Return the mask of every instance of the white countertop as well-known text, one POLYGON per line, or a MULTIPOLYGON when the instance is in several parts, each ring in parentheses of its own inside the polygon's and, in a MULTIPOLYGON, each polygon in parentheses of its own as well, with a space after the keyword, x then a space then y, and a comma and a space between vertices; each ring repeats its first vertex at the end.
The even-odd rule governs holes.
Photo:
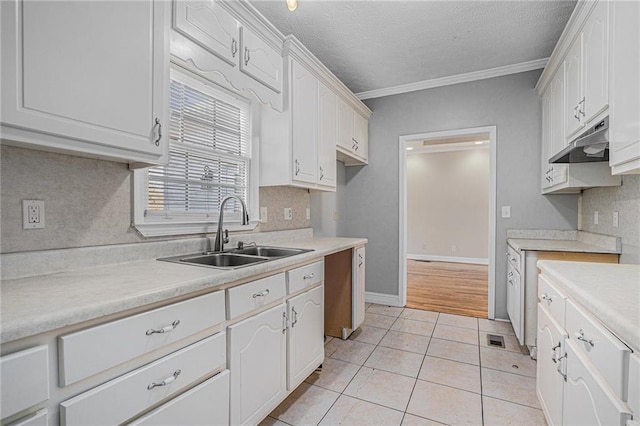
POLYGON ((550 261, 544 260, 537 263, 542 272, 553 278, 555 283, 559 284, 569 297, 587 309, 596 317, 613 333, 635 351, 640 351, 640 265, 624 264, 611 264, 580 262, 550 261))
POLYGON ((315 251, 232 270, 224 270, 158 261, 153 259, 107 265, 32 277, 3 280, 0 289, 0 342, 4 343, 33 335, 155 303, 196 292, 225 288, 250 279, 314 261, 333 253, 365 244, 368 240, 360 238, 314 238, 305 240, 268 244, 274 246, 311 249, 315 251))
POLYGON ((563 240, 541 239, 508 238, 508 244, 518 251, 548 251, 569 252, 592 253, 606 253, 619 254, 621 250, 610 247, 606 247, 577 240, 563 240))

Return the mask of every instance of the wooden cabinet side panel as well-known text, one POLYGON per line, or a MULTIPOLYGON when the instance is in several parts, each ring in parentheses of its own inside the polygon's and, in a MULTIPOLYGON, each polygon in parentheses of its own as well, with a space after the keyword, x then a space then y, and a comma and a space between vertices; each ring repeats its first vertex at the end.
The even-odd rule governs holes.
POLYGON ((352 250, 346 250, 325 257, 325 317, 324 321, 325 335, 337 337, 341 337, 342 327, 350 328, 352 317, 352 250))

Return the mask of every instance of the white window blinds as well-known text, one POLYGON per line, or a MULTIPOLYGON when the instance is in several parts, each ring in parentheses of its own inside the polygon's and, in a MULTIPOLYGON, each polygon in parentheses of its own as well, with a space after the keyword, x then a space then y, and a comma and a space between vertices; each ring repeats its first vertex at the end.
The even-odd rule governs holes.
MULTIPOLYGON (((148 173, 148 198, 145 216, 190 217, 217 215, 221 201, 228 195, 234 194, 246 201, 249 196, 250 149, 249 140, 249 104, 233 99, 196 80, 172 73, 170 85, 170 144, 168 165, 152 167, 148 173)), ((240 203, 235 200, 225 203, 225 211, 241 212, 240 203)))

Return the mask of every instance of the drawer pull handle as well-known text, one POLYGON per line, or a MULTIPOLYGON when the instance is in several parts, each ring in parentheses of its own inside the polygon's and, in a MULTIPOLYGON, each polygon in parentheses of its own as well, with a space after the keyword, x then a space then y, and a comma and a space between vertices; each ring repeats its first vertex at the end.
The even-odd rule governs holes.
POLYGON ((310 273, 312 274, 304 275, 303 278, 304 280, 309 279, 311 279, 315 277, 315 274, 314 273, 310 273))
POLYGON ((173 331, 180 323, 180 320, 176 320, 172 322, 172 324, 162 328, 162 329, 157 330, 155 329, 151 329, 147 330, 145 334, 148 336, 150 335, 157 334, 161 334, 173 331))
POLYGON ((588 344, 592 347, 596 346, 595 345, 594 341, 586 338, 584 337, 584 333, 582 329, 574 333, 575 336, 577 340, 584 342, 588 344))
POLYGON ((547 293, 545 293, 541 295, 541 299, 544 300, 546 300, 548 304, 551 304, 553 300, 552 299, 547 293))
POLYGON ((264 291, 253 294, 253 296, 252 296, 254 299, 260 297, 266 297, 269 293, 269 289, 265 289, 264 291))
POLYGON ((170 376, 163 380, 159 383, 154 382, 148 385, 147 390, 151 390, 157 387, 165 386, 175 381, 181 373, 181 370, 178 369, 170 376))

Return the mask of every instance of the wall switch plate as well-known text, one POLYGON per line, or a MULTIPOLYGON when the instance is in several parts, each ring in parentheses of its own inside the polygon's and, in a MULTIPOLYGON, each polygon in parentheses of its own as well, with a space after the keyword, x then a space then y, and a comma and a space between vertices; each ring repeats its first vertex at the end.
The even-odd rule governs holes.
POLYGON ((306 208, 306 219, 309 220, 310 220, 311 216, 310 218, 310 208, 306 208))
POLYGON ((504 218, 510 218, 511 216, 511 211, 510 206, 502 206, 501 209, 501 217, 504 218))
POLYGON ((45 219, 44 200, 23 200, 23 229, 40 229, 45 228, 45 219))
POLYGON ((599 223, 599 215, 598 211, 594 211, 593 220, 594 225, 598 225, 599 223))
POLYGON ((614 211, 613 214, 613 227, 618 227, 619 225, 619 213, 618 211, 614 211))
POLYGON ((338 221, 338 214, 336 210, 334 210, 333 213, 333 219, 334 221, 338 221))
POLYGON ((292 208, 284 208, 284 220, 292 220, 292 208))
POLYGON ((263 223, 267 223, 268 221, 268 211, 267 207, 260 207, 260 221, 263 223))

